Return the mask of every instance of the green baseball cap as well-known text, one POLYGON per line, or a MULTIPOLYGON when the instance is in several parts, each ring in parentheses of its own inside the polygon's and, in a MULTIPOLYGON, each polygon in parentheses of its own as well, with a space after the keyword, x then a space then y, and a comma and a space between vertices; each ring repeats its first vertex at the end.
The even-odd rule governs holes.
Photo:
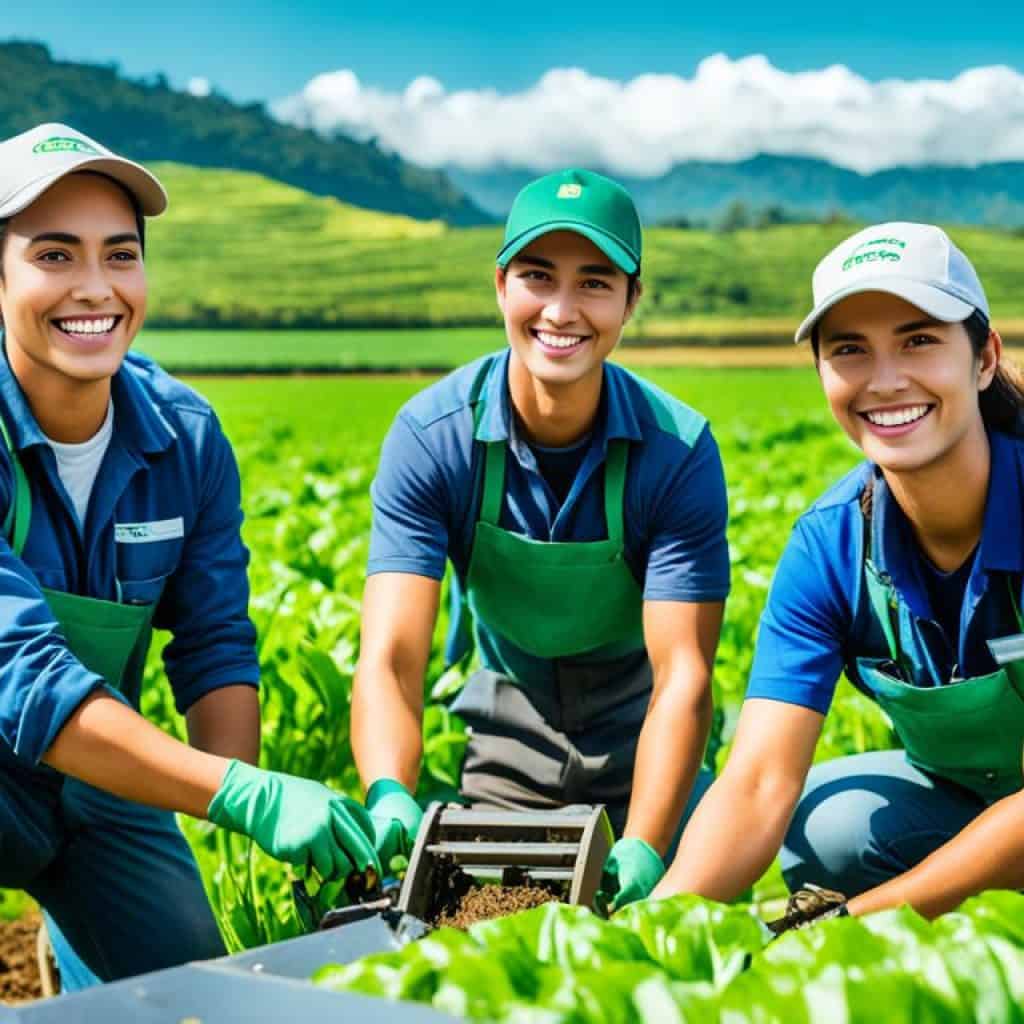
POLYGON ((497 264, 503 268, 525 247, 542 235, 559 230, 573 231, 589 239, 622 270, 629 275, 639 272, 641 257, 641 225, 633 200, 622 186, 601 175, 583 169, 569 169, 549 174, 528 184, 517 194, 507 220, 503 245, 497 256, 497 264))

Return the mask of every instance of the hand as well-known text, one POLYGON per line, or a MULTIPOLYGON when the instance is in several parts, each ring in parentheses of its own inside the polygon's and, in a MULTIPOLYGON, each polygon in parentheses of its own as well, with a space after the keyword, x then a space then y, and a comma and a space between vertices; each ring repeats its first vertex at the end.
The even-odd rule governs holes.
POLYGON ((601 887, 595 895, 595 904, 602 913, 610 914, 635 901, 646 898, 652 891, 665 872, 664 862, 651 845, 639 838, 624 838, 617 841, 608 855, 602 870, 601 887))
POLYGON ((379 778, 368 788, 365 805, 371 817, 374 833, 374 845, 381 864, 387 874, 398 869, 392 863, 396 857, 408 859, 424 813, 413 796, 401 783, 389 778, 379 778))
POLYGON ((298 866, 314 867, 323 879, 345 878, 353 872, 374 873, 378 880, 381 876, 380 864, 373 846, 374 830, 368 814, 361 805, 318 782, 281 773, 263 770, 233 759, 209 807, 207 816, 214 824, 250 837, 271 856, 298 866))
POLYGON ((800 929, 814 923, 836 917, 849 916, 846 898, 842 893, 825 889, 808 882, 804 887, 797 890, 789 897, 784 917, 765 923, 768 930, 776 937, 786 931, 793 929, 800 929))

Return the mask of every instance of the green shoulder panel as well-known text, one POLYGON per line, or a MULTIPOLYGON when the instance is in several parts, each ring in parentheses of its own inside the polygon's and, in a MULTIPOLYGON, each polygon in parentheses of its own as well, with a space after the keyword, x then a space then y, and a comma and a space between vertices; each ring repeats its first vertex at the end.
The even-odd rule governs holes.
POLYGON ((707 422, 704 416, 678 399, 641 377, 623 368, 631 381, 640 388, 659 427, 664 431, 677 437, 692 448, 707 422))

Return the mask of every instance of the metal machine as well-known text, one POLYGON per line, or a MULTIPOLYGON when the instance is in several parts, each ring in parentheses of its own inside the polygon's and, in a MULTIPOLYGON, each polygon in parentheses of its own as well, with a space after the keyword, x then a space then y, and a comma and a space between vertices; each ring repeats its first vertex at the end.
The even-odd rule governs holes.
POLYGON ((419 1004, 395 1003, 382 1010, 380 1000, 318 988, 308 980, 324 964, 346 964, 368 954, 396 949, 430 931, 425 922, 444 877, 454 869, 481 880, 515 877, 560 887, 563 901, 591 906, 613 835, 603 807, 566 808, 550 812, 508 812, 432 804, 424 817, 402 886, 370 892, 366 901, 325 913, 315 933, 216 960, 182 966, 0 1012, 0 1020, 32 1024, 106 1024, 110 1021, 137 1021, 141 1024, 258 1024, 292 1020, 357 1021, 383 1019, 402 1024, 441 1024, 454 1018, 419 1004))

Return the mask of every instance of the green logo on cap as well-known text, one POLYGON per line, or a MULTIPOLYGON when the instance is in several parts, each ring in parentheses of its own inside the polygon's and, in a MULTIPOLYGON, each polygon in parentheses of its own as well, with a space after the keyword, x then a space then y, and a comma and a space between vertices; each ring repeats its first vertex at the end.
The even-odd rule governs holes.
POLYGON ((903 240, 896 238, 878 238, 861 243, 842 264, 842 270, 846 271, 866 263, 873 263, 898 262, 902 260, 902 254, 899 250, 905 249, 907 243, 903 240))
POLYGON ((72 152, 100 155, 99 151, 89 143, 77 138, 54 136, 36 144, 31 152, 38 154, 49 153, 72 152))
POLYGON ((582 191, 582 185, 575 183, 563 183, 559 188, 557 192, 557 198, 562 199, 575 199, 580 198, 582 191))

